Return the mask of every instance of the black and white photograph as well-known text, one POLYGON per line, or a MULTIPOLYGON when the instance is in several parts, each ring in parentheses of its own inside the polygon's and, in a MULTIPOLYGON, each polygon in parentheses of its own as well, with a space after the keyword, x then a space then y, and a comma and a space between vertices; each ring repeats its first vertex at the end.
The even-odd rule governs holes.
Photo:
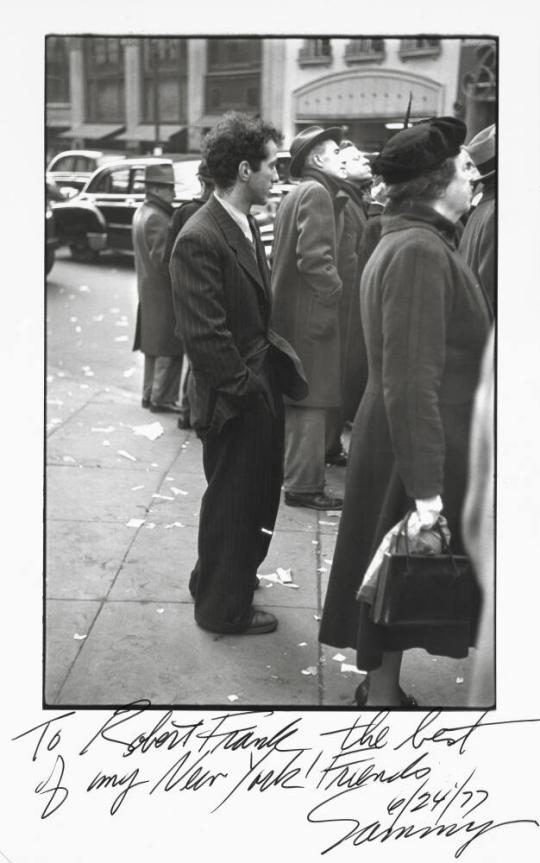
POLYGON ((497 40, 493 38, 209 38, 48 35, 46 40, 47 354, 45 705, 122 705, 143 695, 159 706, 260 705, 319 707, 494 707, 493 578, 494 409, 493 362, 496 285, 497 40))
POLYGON ((121 1, 76 7, 54 0, 38 10, 23 3, 12 9, 1 64, 5 313, 3 317, 4 403, 2 666, 0 862, 83 863, 180 859, 348 861, 505 863, 514 856, 531 863, 540 850, 540 814, 537 791, 540 696, 536 684, 538 583, 533 553, 538 520, 539 290, 540 167, 534 157, 540 130, 540 36, 524 3, 382 4, 250 4, 143 7, 121 1))

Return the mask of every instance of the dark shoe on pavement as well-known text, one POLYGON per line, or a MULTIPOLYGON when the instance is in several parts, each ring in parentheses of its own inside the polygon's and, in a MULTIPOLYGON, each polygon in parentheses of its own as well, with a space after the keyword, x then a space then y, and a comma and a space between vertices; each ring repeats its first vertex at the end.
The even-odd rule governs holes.
POLYGON ((341 452, 327 456, 326 457, 326 464, 329 465, 341 467, 347 467, 348 458, 347 454, 343 449, 341 452))
POLYGON ((182 410, 181 406, 175 403, 150 403, 150 411, 158 413, 182 413, 182 410))
POLYGON ((341 498, 328 496, 325 492, 309 493, 303 493, 285 492, 285 501, 286 505, 300 507, 304 507, 322 511, 331 510, 338 510, 342 509, 343 501, 341 498))
POLYGON ((236 628, 226 624, 218 625, 206 625, 202 624, 197 621, 198 625, 205 630, 222 634, 243 634, 250 635, 263 634, 272 632, 277 628, 278 622, 277 618, 273 614, 254 608, 249 625, 240 628, 236 628))
POLYGON ((150 407, 150 399, 146 398, 142 398, 141 402, 141 406, 146 409, 150 407))
POLYGON ((187 430, 191 429, 191 426, 189 418, 184 417, 180 416, 177 422, 178 429, 187 430))
MULTIPOLYGON (((366 677, 355 690, 355 702, 357 706, 364 707, 368 698, 369 688, 369 677, 366 677)), ((414 697, 408 695, 399 687, 400 703, 400 709, 417 709, 419 706, 414 697)), ((378 705, 377 708, 385 708, 385 705, 378 705)), ((385 709, 394 709, 396 708, 388 707, 385 709)))

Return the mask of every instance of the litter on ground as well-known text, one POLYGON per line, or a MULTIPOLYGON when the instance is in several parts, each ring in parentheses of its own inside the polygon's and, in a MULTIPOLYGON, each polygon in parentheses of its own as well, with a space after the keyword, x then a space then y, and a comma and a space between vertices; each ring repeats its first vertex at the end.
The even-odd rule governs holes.
POLYGON ((188 494, 188 492, 184 490, 176 488, 177 487, 171 487, 171 491, 176 495, 184 495, 184 496, 188 494))
POLYGON ((117 450, 117 454, 127 459, 132 461, 136 461, 136 458, 134 457, 124 450, 117 450))
POLYGON ((239 698, 237 695, 233 694, 229 695, 228 696, 228 701, 233 703, 239 700, 239 698))
POLYGON ((335 654, 332 658, 334 661, 343 662, 346 660, 346 656, 340 653, 335 654))
POLYGON ((126 526, 135 528, 139 528, 141 526, 145 523, 145 519, 141 519, 131 518, 126 524, 126 526))
POLYGON ((315 666, 311 666, 309 667, 301 670, 301 674, 308 676, 312 676, 317 674, 317 667, 315 666))
POLYGON ((85 634, 81 634, 75 633, 73 637, 75 641, 76 640, 83 640, 88 636, 85 634))
POLYGON ((156 440, 158 438, 164 433, 164 429, 160 422, 157 421, 152 423, 135 426, 131 426, 135 435, 145 437, 152 441, 156 440))
POLYGON ((355 666, 351 664, 343 663, 342 662, 341 668, 341 672, 345 673, 347 672, 351 672, 355 673, 364 674, 365 672, 360 670, 355 666))
POLYGON ((91 430, 93 432, 106 433, 110 433, 114 431, 115 430, 113 426, 109 426, 107 427, 92 427, 91 430))

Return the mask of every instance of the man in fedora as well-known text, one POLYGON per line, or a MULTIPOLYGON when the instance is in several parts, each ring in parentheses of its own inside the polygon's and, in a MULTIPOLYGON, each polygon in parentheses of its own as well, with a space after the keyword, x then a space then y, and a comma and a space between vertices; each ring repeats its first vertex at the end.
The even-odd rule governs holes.
POLYGON ((496 264, 495 231, 496 217, 495 208, 496 170, 495 149, 496 127, 494 123, 477 134, 466 147, 479 172, 482 185, 482 198, 470 215, 460 241, 459 250, 477 277, 493 308, 495 307, 495 274, 496 264))
POLYGON ((188 387, 192 423, 202 442, 202 459, 207 485, 200 507, 197 560, 188 586, 195 601, 195 620, 202 629, 225 634, 264 634, 277 629, 275 615, 253 606, 254 591, 258 583, 257 570, 267 553, 279 505, 283 468, 283 393, 302 400, 308 388, 297 356, 286 341, 270 329, 270 282, 264 250, 255 221, 250 215, 251 205, 264 204, 277 177, 276 164, 280 135, 271 124, 231 111, 217 123, 203 142, 203 155, 216 188, 205 205, 190 217, 176 239, 170 264, 177 328, 192 364, 188 387))
POLYGON ((277 212, 273 253, 272 286, 274 297, 273 322, 276 330, 289 341, 300 357, 308 380, 310 394, 296 405, 287 400, 285 411, 285 457, 284 484, 286 504, 324 510, 341 508, 342 499, 329 495, 325 489, 325 468, 327 447, 336 437, 336 427, 340 422, 341 389, 340 348, 340 306, 342 283, 337 267, 337 253, 343 221, 343 210, 349 196, 339 188, 346 176, 345 158, 339 147, 342 135, 341 129, 312 126, 299 133, 291 143, 291 176, 300 178, 300 184, 286 196, 277 212))
POLYGON ((135 338, 133 350, 141 350, 144 354, 144 368, 142 406, 153 412, 179 412, 178 397, 183 355, 182 342, 175 336, 175 321, 168 264, 169 232, 175 188, 172 162, 147 164, 145 171, 145 199, 134 215, 132 231, 139 300, 135 338))

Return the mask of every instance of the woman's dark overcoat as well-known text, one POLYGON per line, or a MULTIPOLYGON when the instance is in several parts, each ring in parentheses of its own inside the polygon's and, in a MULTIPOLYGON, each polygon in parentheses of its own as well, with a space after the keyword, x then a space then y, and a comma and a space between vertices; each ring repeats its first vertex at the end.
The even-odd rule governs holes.
POLYGON ((170 277, 168 265, 169 247, 169 233, 172 210, 167 204, 156 197, 149 195, 135 213, 132 227, 139 302, 135 338, 133 348, 151 356, 181 356, 183 352, 182 342, 175 336, 176 321, 174 312, 170 277))
POLYGON ((368 383, 353 425, 343 511, 321 625, 320 641, 337 647, 356 647, 358 667, 369 671, 380 664, 382 651, 422 647, 435 654, 459 657, 466 655, 472 632, 469 626, 428 630, 400 629, 399 634, 369 621, 369 607, 354 598, 367 566, 386 532, 414 505, 414 500, 441 495, 452 536, 452 549, 462 554, 460 518, 466 483, 470 418, 481 359, 491 321, 490 308, 481 287, 456 250, 454 225, 423 204, 410 204, 405 210, 386 219, 380 242, 367 263, 361 282, 361 312, 369 363, 368 383))

